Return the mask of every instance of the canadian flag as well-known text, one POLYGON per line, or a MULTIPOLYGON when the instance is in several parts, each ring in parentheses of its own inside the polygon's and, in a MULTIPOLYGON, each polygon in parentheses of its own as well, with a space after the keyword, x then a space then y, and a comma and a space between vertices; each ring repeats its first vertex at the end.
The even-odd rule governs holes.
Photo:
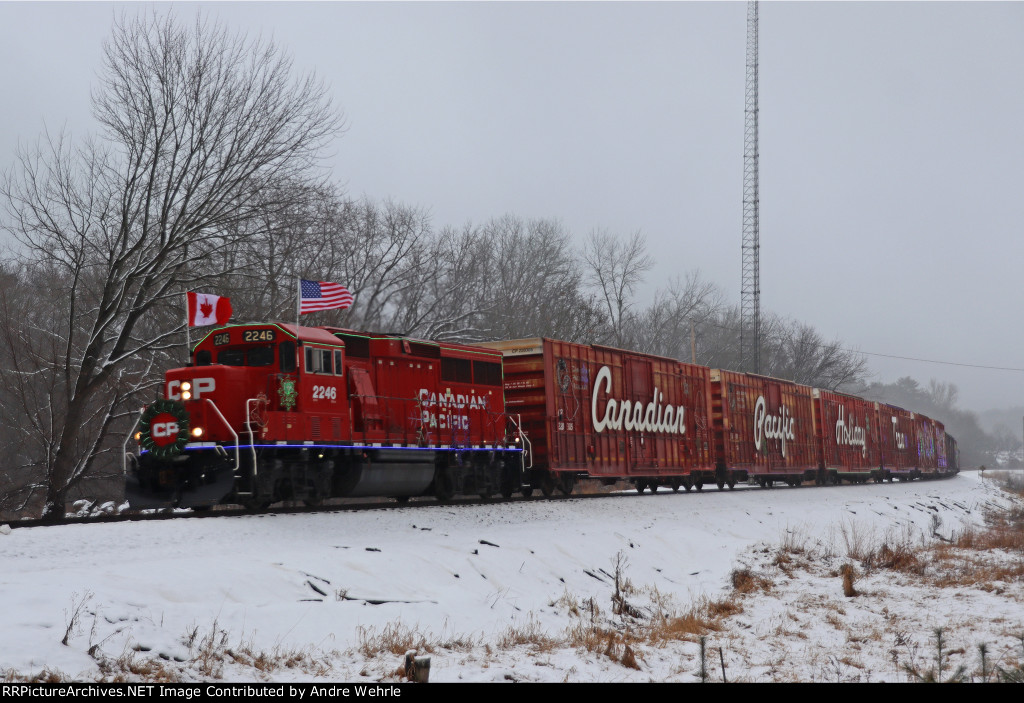
POLYGON ((192 292, 187 292, 188 316, 188 326, 206 326, 214 324, 223 325, 227 323, 232 313, 231 298, 208 294, 192 292))

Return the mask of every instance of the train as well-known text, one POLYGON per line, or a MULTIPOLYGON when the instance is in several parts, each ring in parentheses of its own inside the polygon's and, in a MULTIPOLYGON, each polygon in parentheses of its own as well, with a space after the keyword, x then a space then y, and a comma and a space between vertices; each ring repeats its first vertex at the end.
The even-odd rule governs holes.
POLYGON ((766 376, 709 368, 673 359, 609 347, 538 338, 467 344, 276 322, 227 325, 213 330, 191 347, 187 365, 167 370, 159 397, 141 411, 124 448, 125 495, 133 508, 177 507, 204 510, 223 503, 261 509, 284 500, 316 505, 334 497, 382 497, 404 501, 423 495, 447 502, 457 496, 570 495, 580 480, 595 479, 609 486, 623 481, 641 491, 735 487, 739 483, 800 486, 949 477, 960 469, 956 442, 940 422, 902 408, 766 376))

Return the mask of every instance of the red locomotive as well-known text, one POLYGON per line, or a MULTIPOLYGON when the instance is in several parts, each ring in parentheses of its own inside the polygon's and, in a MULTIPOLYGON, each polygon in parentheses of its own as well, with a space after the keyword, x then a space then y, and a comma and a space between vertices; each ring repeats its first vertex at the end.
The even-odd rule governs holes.
POLYGON ((301 500, 312 505, 332 496, 389 496, 401 499, 426 494, 449 500, 456 492, 488 496, 499 491, 509 494, 521 485, 523 454, 520 434, 503 408, 501 354, 477 347, 286 324, 248 324, 216 329, 194 346, 191 365, 167 371, 163 397, 143 412, 136 435, 141 449, 127 474, 129 500, 136 507, 168 504, 202 508, 226 501, 261 507, 280 500, 301 500))
POLYGON ((143 411, 136 436, 141 448, 126 476, 133 507, 173 504, 201 508, 225 501, 259 508, 284 499, 316 504, 331 496, 434 496, 443 501, 457 495, 572 492, 576 479, 628 480, 641 490, 702 488, 706 482, 733 488, 737 482, 827 484, 945 476, 957 472, 956 444, 940 423, 899 408, 763 376, 712 369, 652 355, 539 338, 464 345, 284 324, 249 324, 218 328, 195 345, 190 366, 167 371, 164 397, 143 411))

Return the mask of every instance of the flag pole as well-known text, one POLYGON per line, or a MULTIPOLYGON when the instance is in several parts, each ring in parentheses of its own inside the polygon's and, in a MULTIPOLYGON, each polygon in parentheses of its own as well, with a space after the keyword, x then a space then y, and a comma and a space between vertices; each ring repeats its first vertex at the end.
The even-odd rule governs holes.
POLYGON ((186 299, 185 310, 185 323, 186 345, 186 365, 191 365, 190 334, 189 330, 190 322, 189 315, 188 294, 186 290, 185 295, 186 299))
POLYGON ((301 304, 301 277, 297 277, 297 291, 296 314, 296 327, 298 327, 299 323, 301 304))

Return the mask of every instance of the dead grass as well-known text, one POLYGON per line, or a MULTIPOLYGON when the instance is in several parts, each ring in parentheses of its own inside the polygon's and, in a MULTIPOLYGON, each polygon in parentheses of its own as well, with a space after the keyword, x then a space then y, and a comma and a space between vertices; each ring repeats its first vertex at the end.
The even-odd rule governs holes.
POLYGON ((730 574, 730 578, 734 592, 742 594, 746 594, 758 591, 768 593, 772 588, 772 583, 770 579, 755 573, 749 568, 734 569, 730 574))
POLYGON ((70 682, 72 679, 61 672, 49 668, 45 668, 38 673, 31 675, 23 675, 11 669, 0 670, 0 682, 11 683, 61 683, 70 682))
POLYGON ((925 573, 926 563, 919 555, 919 550, 913 547, 906 540, 892 543, 885 542, 870 554, 867 564, 868 568, 880 568, 914 574, 921 576, 925 573))
POLYGON ((967 528, 956 536, 953 543, 956 548, 982 551, 1000 549, 1024 554, 1024 530, 1021 525, 996 524, 985 529, 967 528))
POLYGON ((497 644, 498 648, 507 650, 515 647, 526 646, 536 652, 550 652, 558 646, 559 640, 550 636, 532 616, 526 622, 519 625, 510 625, 498 639, 497 644))
POLYGON ((855 568, 852 564, 847 563, 840 566, 840 573, 842 577, 843 585, 843 593, 847 598, 851 598, 860 595, 854 586, 857 576, 855 568))
POLYGON ((422 652, 434 652, 434 644, 427 639, 427 634, 411 628, 400 622, 387 623, 383 628, 361 626, 357 628, 357 636, 359 643, 356 648, 357 652, 367 658, 373 658, 385 654, 399 656, 412 649, 422 652))
POLYGON ((1021 497, 1024 497, 1024 471, 1000 470, 983 473, 985 478, 995 481, 1002 489, 1021 497))

